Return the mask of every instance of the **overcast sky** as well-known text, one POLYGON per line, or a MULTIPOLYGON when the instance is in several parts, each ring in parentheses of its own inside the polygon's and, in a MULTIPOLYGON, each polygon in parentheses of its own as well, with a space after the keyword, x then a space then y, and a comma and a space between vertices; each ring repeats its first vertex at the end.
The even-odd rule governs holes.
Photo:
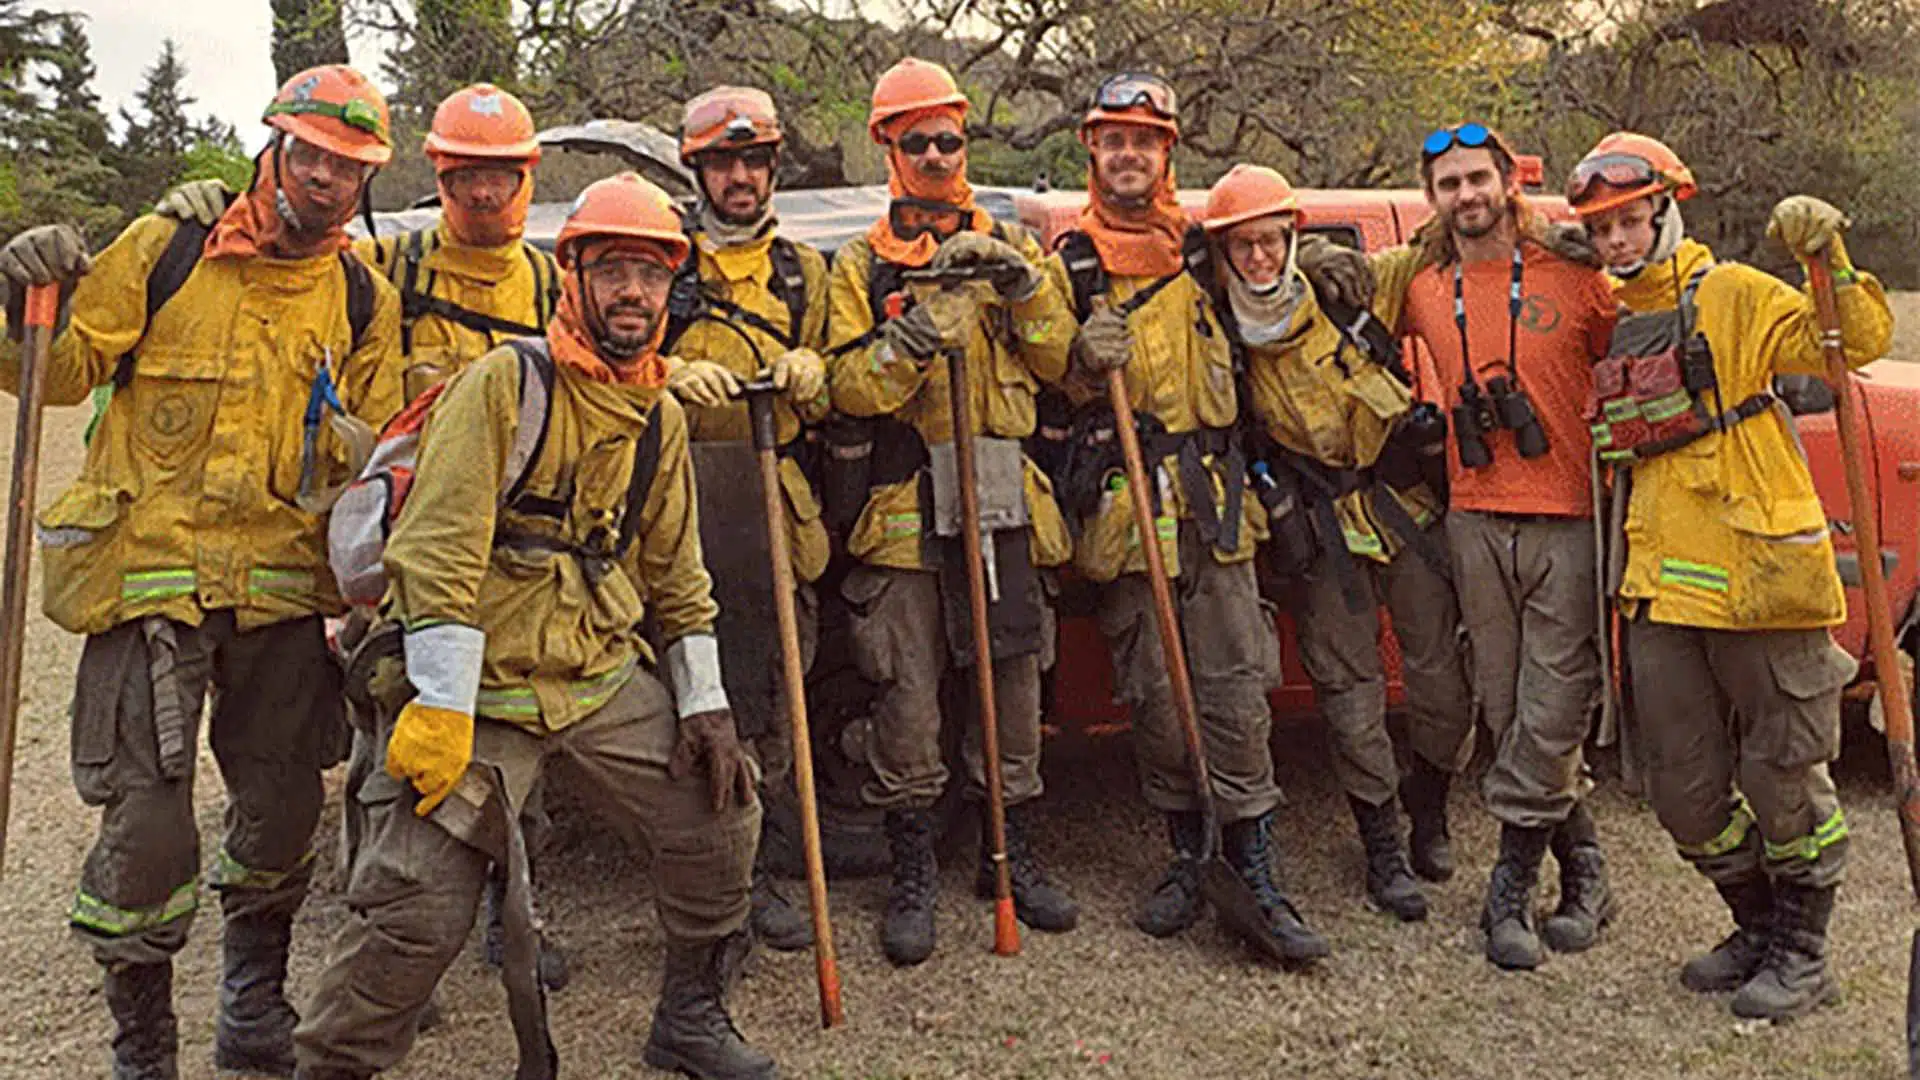
MULTIPOLYGON (((87 29, 97 72, 94 85, 108 114, 113 117, 122 105, 131 105, 145 71, 153 65, 163 40, 173 38, 188 69, 187 91, 196 101, 190 115, 213 114, 233 125, 249 151, 262 141, 261 112, 276 88, 270 54, 271 18, 269 0, 42 0, 34 6, 79 12, 88 16, 87 29)), ((378 51, 362 41, 353 45, 353 61, 377 78, 378 51)))

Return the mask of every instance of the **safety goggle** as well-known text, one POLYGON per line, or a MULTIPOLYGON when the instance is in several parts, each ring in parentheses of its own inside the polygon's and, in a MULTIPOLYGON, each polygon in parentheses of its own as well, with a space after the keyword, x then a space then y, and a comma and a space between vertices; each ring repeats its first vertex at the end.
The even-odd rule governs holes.
POLYGON ((636 285, 651 293, 663 292, 670 286, 676 272, 674 268, 653 260, 613 255, 580 265, 580 270, 584 275, 608 286, 620 288, 636 285))
POLYGON ((1092 107, 1105 110, 1119 111, 1142 106, 1163 119, 1178 119, 1178 99, 1175 91, 1165 80, 1155 75, 1140 73, 1125 73, 1111 77, 1102 83, 1094 93, 1092 107))
POLYGON ((778 128, 777 114, 772 98, 763 91, 744 90, 740 92, 696 102, 684 118, 683 131, 689 138, 702 138, 719 129, 719 141, 739 142, 754 138, 763 131, 778 128))
POLYGON ((896 142, 901 151, 911 157, 917 157, 925 153, 930 146, 937 148, 940 153, 948 155, 957 153, 966 146, 967 140, 962 134, 951 132, 942 132, 932 135, 922 132, 909 132, 897 138, 896 142))
POLYGON ((312 100, 294 100, 272 103, 265 112, 263 119, 278 115, 315 115, 333 118, 385 141, 387 137, 381 117, 375 107, 356 97, 343 104, 312 100))
POLYGON ((888 212, 891 231, 900 239, 910 241, 922 235, 932 235, 943 239, 958 232, 969 222, 971 215, 963 208, 939 201, 902 196, 890 201, 888 212))
POLYGON ((1493 133, 1489 128, 1477 121, 1437 129, 1426 136, 1422 143, 1423 161, 1439 157, 1457 146, 1470 149, 1485 147, 1493 141, 1493 133))
POLYGON ((1617 189, 1628 190, 1647 186, 1662 181, 1652 163, 1636 155, 1624 154, 1606 154, 1581 161, 1574 169, 1568 182, 1566 194, 1570 202, 1577 203, 1584 201, 1591 195, 1596 184, 1603 184, 1617 189))

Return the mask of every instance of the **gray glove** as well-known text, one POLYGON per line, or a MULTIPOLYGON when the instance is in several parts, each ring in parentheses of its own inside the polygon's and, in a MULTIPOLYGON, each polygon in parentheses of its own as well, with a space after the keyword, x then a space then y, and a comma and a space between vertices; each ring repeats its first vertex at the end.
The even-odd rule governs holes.
POLYGON ((62 290, 60 313, 55 326, 56 335, 66 322, 66 298, 75 282, 89 271, 91 263, 83 236, 70 225, 56 224, 36 227, 18 234, 0 250, 0 278, 7 286, 6 309, 9 337, 16 342, 24 338, 26 291, 31 285, 59 284, 62 290))
POLYGON ((967 342, 967 324, 974 316, 974 303, 960 290, 943 290, 916 304, 903 315, 884 324, 881 330, 881 340, 897 356, 923 366, 940 353, 943 347, 964 348, 967 342))
POLYGON ((1040 287, 1041 273, 1013 245, 985 233, 966 231, 955 234, 941 244, 929 266, 936 271, 977 267, 982 269, 997 293, 1010 301, 1019 302, 1030 298, 1040 287))
POLYGON ((1604 269, 1604 265, 1584 226, 1570 223, 1549 223, 1542 238, 1544 246, 1566 260, 1597 270, 1604 269))
POLYGON ((1092 371, 1101 373, 1125 367, 1131 358, 1133 343, 1125 314, 1110 306, 1100 306, 1093 311, 1081 328, 1075 344, 1084 366, 1092 371))
POLYGON ((1296 251, 1298 264, 1317 296, 1356 308, 1369 308, 1372 302, 1375 284, 1370 265, 1363 253, 1320 236, 1302 234, 1296 251))
POLYGON ((233 192, 224 182, 218 179, 204 179, 182 183, 169 190, 155 206, 154 213, 182 222, 191 221, 211 228, 226 211, 233 192))

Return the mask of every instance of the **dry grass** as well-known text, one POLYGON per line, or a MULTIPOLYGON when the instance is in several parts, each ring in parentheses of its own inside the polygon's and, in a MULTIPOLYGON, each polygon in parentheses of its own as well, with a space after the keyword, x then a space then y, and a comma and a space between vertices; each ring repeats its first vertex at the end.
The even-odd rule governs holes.
MULTIPOLYGON (((1021 958, 992 957, 989 910, 970 896, 970 848, 951 850, 944 859, 940 952, 919 970, 893 971, 879 954, 875 926, 884 891, 880 881, 839 882, 833 891, 850 1021, 843 1030, 817 1031, 809 956, 763 955, 735 1001, 742 1029, 781 1059, 787 1076, 822 1078, 1285 1077, 1348 1078, 1889 1078, 1904 1075, 1903 1022, 1909 932, 1915 920, 1883 761, 1870 741, 1852 748, 1838 771, 1854 828, 1853 868, 1833 927, 1844 1005, 1782 1028, 1743 1028, 1719 1002, 1688 995, 1674 980, 1678 963, 1728 929, 1713 892, 1679 860, 1649 811, 1607 784, 1594 803, 1625 911, 1594 953, 1555 959, 1533 976, 1498 975, 1482 960, 1474 925, 1496 832, 1469 791, 1455 795, 1460 877, 1432 891, 1433 918, 1406 928, 1362 909, 1358 846, 1344 801, 1333 786, 1318 727, 1281 731, 1281 775, 1292 796, 1279 830, 1291 889, 1308 917, 1335 941, 1335 957, 1308 974, 1289 974, 1252 963, 1210 923, 1174 941, 1151 941, 1129 925, 1135 899, 1158 876, 1165 849, 1158 827, 1136 798, 1124 742, 1066 744, 1050 751, 1043 854, 1084 905, 1083 927, 1066 937, 1028 936, 1021 958)), ((79 643, 36 617, 27 641, 28 682, 11 832, 1 893, 0 1075, 17 1080, 103 1075, 108 1027, 93 963, 65 934, 62 914, 95 823, 66 778, 64 710, 79 643)), ((556 935, 573 956, 575 983, 554 999, 555 1037, 571 1076, 634 1077, 657 976, 660 941, 642 857, 584 841, 585 826, 567 825, 548 863, 548 899, 556 935)), ((444 988, 449 1023, 424 1038, 394 1077, 441 1080, 506 1074, 513 1047, 497 985, 471 952, 455 963, 444 988)), ((185 1077, 209 1077, 218 915, 210 905, 178 966, 185 1077)), ((331 886, 307 904, 296 939, 294 990, 305 992, 344 906, 331 886)), ((78 410, 50 415, 43 505, 78 468, 78 410)), ((199 819, 204 842, 217 843, 220 793, 211 759, 203 755, 199 819)), ((321 846, 330 882, 336 812, 330 809, 321 846)), ((0 429, 0 454, 11 445, 11 409, 0 429)), ((1905 337, 1902 353, 1920 358, 1920 338, 1905 337)), ((1920 327, 1920 297, 1900 300, 1920 327)))

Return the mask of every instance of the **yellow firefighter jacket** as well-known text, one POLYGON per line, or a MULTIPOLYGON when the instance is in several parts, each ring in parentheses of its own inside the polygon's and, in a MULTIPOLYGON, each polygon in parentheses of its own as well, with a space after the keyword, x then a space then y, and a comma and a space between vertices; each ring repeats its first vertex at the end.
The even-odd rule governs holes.
MULTIPOLYGON (((693 234, 702 293, 745 311, 792 339, 789 346, 749 319, 737 318, 718 306, 707 308, 711 317, 694 319, 669 350, 681 361, 712 361, 744 380, 752 379, 791 347, 809 349, 824 356, 827 350, 828 276, 826 259, 810 246, 794 244, 804 286, 805 300, 799 327, 791 327, 788 303, 775 292, 771 231, 752 244, 717 250, 705 241, 703 231, 693 234)), ((787 504, 795 574, 803 582, 815 581, 824 570, 831 550, 817 497, 795 459, 783 454, 778 466, 787 504)), ((747 405, 742 401, 719 408, 685 406, 692 441, 750 441, 751 429, 747 405)), ((803 423, 823 421, 831 406, 825 393, 817 401, 794 404, 785 394, 774 399, 776 439, 783 448, 799 437, 803 423)))
MULTIPOLYGON (((1826 627, 1845 621, 1845 603, 1823 509, 1785 407, 1778 407, 1664 455, 1634 464, 1626 531, 1628 558, 1621 596, 1650 603, 1648 617, 1657 622, 1721 629, 1756 630, 1826 627)), ((1713 267, 1697 288, 1695 325, 1711 347, 1720 396, 1726 408, 1770 387, 1773 375, 1825 371, 1813 299, 1770 275, 1735 263, 1713 267)), ((1887 353, 1893 321, 1882 286, 1863 272, 1857 284, 1840 286, 1837 297, 1848 364, 1858 367, 1887 353)), ((1706 246, 1686 240, 1672 262, 1654 265, 1616 286, 1617 298, 1635 312, 1673 310, 1693 271, 1714 261, 1706 246)))
MULTIPOLYGON (((442 223, 423 233, 359 239, 353 251, 405 292, 410 289, 430 305, 442 303, 529 328, 528 334, 542 332, 558 301, 559 271, 551 255, 519 240, 496 248, 477 248, 457 243, 442 223)), ((402 350, 405 356, 405 396, 409 400, 515 334, 509 331, 462 326, 446 313, 408 311, 402 321, 402 350)))
POLYGON ((393 614, 409 631, 448 622, 478 627, 486 636, 476 713, 538 732, 559 731, 598 710, 652 654, 637 628, 651 614, 666 646, 690 634, 711 634, 716 613, 700 545, 685 416, 677 402, 660 390, 596 383, 565 365, 557 365, 545 440, 515 500, 504 510, 497 505, 519 410, 520 361, 511 347, 495 349, 457 375, 431 409, 423 432, 415 481, 385 552, 393 614), (636 538, 622 558, 611 559, 641 435, 656 401, 661 432, 657 471, 640 508, 636 538))
MULTIPOLYGON (((1129 400, 1138 418, 1154 417, 1173 435, 1202 432, 1230 433, 1238 417, 1232 347, 1204 287, 1189 273, 1182 273, 1127 316, 1134 352, 1124 371, 1129 400)), ((1082 525, 1074 558, 1076 569, 1093 582, 1107 582, 1127 573, 1146 573, 1146 561, 1136 533, 1130 494, 1121 475, 1110 477, 1095 514, 1082 525)), ((1177 522, 1194 518, 1175 457, 1166 456, 1156 471, 1162 504, 1156 525, 1166 569, 1171 577, 1180 574, 1177 522)), ((1242 489, 1239 533, 1231 555, 1215 548, 1212 556, 1224 565, 1247 561, 1269 533, 1264 510, 1253 491, 1242 489)), ((1076 406, 1107 399, 1105 376, 1091 377, 1078 366, 1065 384, 1076 406)), ((1156 283, 1154 278, 1110 275, 1107 302, 1121 306, 1135 293, 1156 283)), ((1212 483, 1216 515, 1223 510, 1226 491, 1216 453, 1210 449, 1202 456, 1212 483)), ((1046 274, 1065 297, 1073 294, 1065 259, 1057 253, 1046 261, 1046 274)))
MULTIPOLYGON (((1057 383, 1064 375, 1076 324, 1060 290, 1045 279, 1031 298, 1009 305, 981 285, 973 285, 979 312, 966 352, 971 414, 977 434, 1009 439, 1021 439, 1034 432, 1037 393, 1042 383, 1057 383)), ((889 416, 907 425, 929 444, 951 441, 953 435, 947 363, 937 358, 923 370, 905 357, 883 365, 877 342, 869 341, 829 359, 832 402, 842 412, 855 417, 889 416)), ((871 565, 922 570, 922 532, 930 526, 931 507, 922 507, 917 476, 875 487, 848 540, 849 553, 871 565)), ((864 237, 850 241, 835 254, 830 283, 830 333, 836 349, 868 336, 875 323, 868 291, 873 254, 864 237)), ((1029 460, 1024 465, 1024 492, 1030 518, 1032 562, 1037 566, 1057 566, 1071 557, 1072 543, 1048 478, 1029 460)), ((1009 238, 1034 265, 1043 257, 1036 242, 1023 230, 1010 230, 1009 238)))
MULTIPOLYGON (((113 392, 91 440, 80 477, 39 516, 47 616, 70 633, 97 634, 129 619, 157 614, 196 626, 207 611, 233 608, 242 631, 295 617, 343 611, 328 568, 323 517, 297 508, 306 408, 317 369, 326 364, 347 412, 377 428, 401 408, 397 296, 376 274, 374 313, 357 351, 352 349, 343 265, 333 253, 306 259, 201 258, 177 293, 146 323, 146 278, 177 228, 171 219, 150 215, 133 222, 97 259, 73 292, 69 325, 54 343, 46 388, 49 405, 73 405, 112 380, 118 357, 139 346, 130 384, 113 392)), ((322 423, 315 446, 319 477, 326 484, 347 480, 347 447, 322 423)), ((0 387, 14 391, 19 380, 19 345, 0 345, 0 387)))
MULTIPOLYGON (((1357 470, 1372 468, 1396 423, 1412 406, 1411 390, 1347 339, 1321 309, 1311 289, 1305 291, 1286 336, 1272 343, 1246 345, 1247 383, 1251 408, 1270 437, 1285 448, 1334 469, 1357 470)), ((1334 506, 1349 552, 1381 562, 1389 561, 1405 542, 1376 519, 1372 488, 1363 488, 1338 497, 1334 506)), ((1393 492, 1414 522, 1424 526, 1436 518, 1437 506, 1424 485, 1410 492, 1393 492)))

